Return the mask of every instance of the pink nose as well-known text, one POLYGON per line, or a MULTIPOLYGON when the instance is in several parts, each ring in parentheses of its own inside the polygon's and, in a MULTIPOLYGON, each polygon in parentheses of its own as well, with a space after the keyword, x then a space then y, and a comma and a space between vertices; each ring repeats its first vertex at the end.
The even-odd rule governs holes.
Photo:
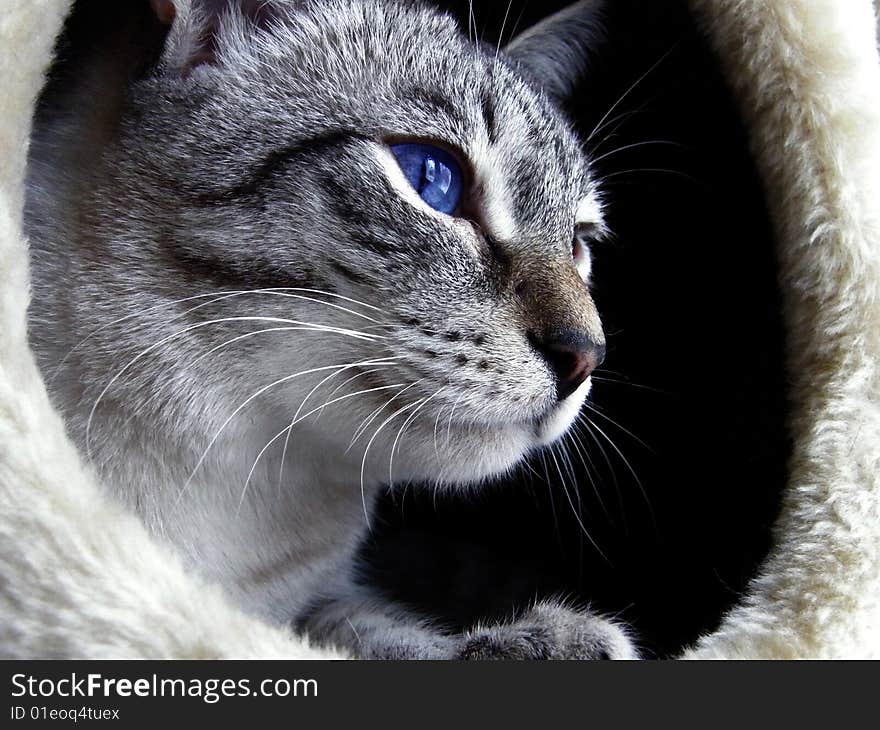
POLYGON ((554 332, 546 336, 529 335, 529 340, 536 351, 541 355, 556 378, 557 399, 563 401, 574 392, 605 359, 605 344, 596 342, 584 332, 572 329, 554 332))

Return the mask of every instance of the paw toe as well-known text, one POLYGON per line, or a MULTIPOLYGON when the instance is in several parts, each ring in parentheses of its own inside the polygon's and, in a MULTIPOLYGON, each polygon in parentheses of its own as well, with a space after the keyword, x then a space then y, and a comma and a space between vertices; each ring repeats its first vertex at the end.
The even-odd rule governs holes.
POLYGON ((633 643, 625 630, 620 626, 608 620, 591 613, 572 610, 564 606, 547 602, 538 605, 527 615, 526 619, 539 620, 546 626, 552 627, 554 651, 551 658, 560 659, 605 660, 617 660, 638 659, 638 654, 633 643))
POLYGON ((466 635, 459 658, 466 660, 488 660, 511 659, 520 660, 547 659, 552 656, 552 640, 543 626, 525 626, 517 624, 511 624, 477 630, 466 635))

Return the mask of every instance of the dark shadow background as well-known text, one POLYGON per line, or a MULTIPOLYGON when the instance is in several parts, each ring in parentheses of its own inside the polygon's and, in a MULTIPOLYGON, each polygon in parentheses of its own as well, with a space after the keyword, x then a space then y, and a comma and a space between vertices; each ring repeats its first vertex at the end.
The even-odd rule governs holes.
MULTIPOLYGON (((370 581, 378 581, 389 594, 459 627, 481 618, 504 617, 538 597, 558 594, 617 616, 633 625, 648 656, 668 656, 718 625, 723 612, 737 600, 769 546, 769 532, 785 480, 789 445, 784 423, 786 409, 781 310, 772 237, 762 192, 733 103, 707 46, 680 0, 609 0, 604 18, 606 33, 570 113, 585 139, 598 124, 605 124, 588 146, 594 157, 607 154, 596 166, 606 183, 613 240, 594 248, 594 293, 608 334, 609 352, 590 397, 597 411, 584 409, 595 427, 579 429, 581 455, 570 446, 570 467, 559 451, 533 460, 530 467, 474 497, 435 494, 431 488, 410 487, 381 499, 379 527, 366 551, 370 581)), ((504 39, 567 3, 514 1, 510 4, 504 39)), ((474 2, 475 23, 487 42, 498 43, 507 2, 474 2)), ((468 2, 438 2, 458 16, 466 30, 468 2)))

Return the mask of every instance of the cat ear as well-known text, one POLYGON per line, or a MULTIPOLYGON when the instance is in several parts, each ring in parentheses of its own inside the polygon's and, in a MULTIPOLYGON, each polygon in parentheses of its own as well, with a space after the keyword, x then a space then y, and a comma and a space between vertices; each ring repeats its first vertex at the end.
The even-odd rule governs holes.
POLYGON ((505 53, 517 63, 529 76, 540 84, 549 97, 562 106, 571 96, 577 83, 586 73, 590 52, 595 50, 603 34, 601 15, 603 3, 599 0, 582 0, 548 17, 525 31, 511 41, 505 49, 505 53))
POLYGON ((158 21, 170 28, 163 56, 163 66, 187 73, 197 66, 216 63, 222 19, 227 15, 234 20, 243 20, 258 28, 265 28, 278 18, 277 6, 269 0, 150 0, 151 7, 158 21))

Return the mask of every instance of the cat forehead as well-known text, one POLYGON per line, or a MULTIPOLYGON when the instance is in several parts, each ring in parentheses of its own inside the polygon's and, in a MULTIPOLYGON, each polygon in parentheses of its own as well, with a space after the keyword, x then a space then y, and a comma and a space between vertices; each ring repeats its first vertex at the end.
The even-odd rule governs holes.
POLYGON ((396 104, 388 105, 394 111, 381 126, 391 126, 395 133, 429 142, 435 141, 460 152, 472 184, 471 210, 475 209, 493 236, 499 240, 512 241, 530 233, 542 239, 566 236, 575 223, 602 223, 602 208, 598 191, 579 143, 573 133, 544 98, 496 66, 490 75, 473 75, 474 85, 459 93, 447 92, 439 85, 429 92, 425 88, 403 90, 396 104))
POLYGON ((458 146, 466 156, 473 173, 475 186, 483 204, 483 213, 495 236, 501 239, 512 239, 531 228, 536 235, 559 233, 577 221, 596 222, 601 221, 601 210, 595 184, 590 175, 586 157, 574 133, 546 98, 506 65, 500 55, 497 60, 493 51, 488 61, 484 56, 482 67, 471 71, 469 88, 436 86, 432 95, 437 107, 436 122, 426 121, 426 128, 436 131, 437 136, 458 146))
MULTIPOLYGON (((367 123, 392 134, 439 141, 462 151, 474 175, 474 182, 485 199, 488 215, 497 219, 499 235, 519 224, 544 229, 589 213, 589 221, 598 215, 599 205, 583 152, 574 134, 545 96, 511 67, 500 49, 471 42, 450 19, 416 11, 410 31, 395 39, 393 29, 372 50, 357 57, 364 66, 352 100, 367 123)), ((349 58, 346 73, 337 81, 345 86, 349 74, 357 74, 349 58)), ((335 55, 338 48, 331 46, 326 52, 335 55)), ((383 14, 386 8, 372 8, 383 14)))
POLYGON ((229 41, 220 48, 221 62, 232 83, 224 84, 229 103, 227 112, 219 108, 214 116, 232 121, 251 105, 264 117, 278 114, 277 130, 270 133, 286 143, 311 136, 323 127, 344 127, 372 137, 410 137, 441 142, 460 151, 501 231, 529 224, 537 230, 571 223, 579 202, 596 197, 578 140, 546 98, 508 64, 502 51, 472 42, 451 18, 421 4, 376 2, 369 0, 331 0, 309 4, 266 33, 252 34, 244 27, 228 27, 222 36, 229 41))

